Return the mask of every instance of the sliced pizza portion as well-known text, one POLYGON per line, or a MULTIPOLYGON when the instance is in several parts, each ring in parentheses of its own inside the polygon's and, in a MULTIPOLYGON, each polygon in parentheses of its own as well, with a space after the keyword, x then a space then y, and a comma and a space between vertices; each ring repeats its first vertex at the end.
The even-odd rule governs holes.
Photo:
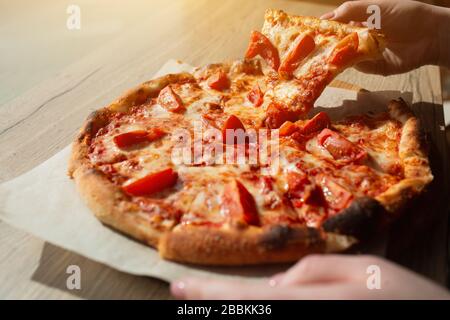
POLYGON ((266 125, 271 128, 278 128, 286 121, 294 121, 306 115, 325 88, 336 76, 347 68, 363 60, 377 59, 384 46, 384 36, 376 31, 332 21, 322 20, 312 17, 288 15, 284 11, 268 9, 265 15, 265 21, 261 32, 257 31, 252 32, 249 45, 245 57, 249 59, 257 58, 262 60, 266 77, 267 90, 265 92, 266 125))

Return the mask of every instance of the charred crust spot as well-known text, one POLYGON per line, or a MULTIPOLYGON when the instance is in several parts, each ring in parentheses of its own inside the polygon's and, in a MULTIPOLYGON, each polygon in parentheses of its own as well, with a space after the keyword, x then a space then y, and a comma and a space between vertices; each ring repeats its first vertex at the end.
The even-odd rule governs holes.
POLYGON ((338 214, 327 219, 322 226, 325 231, 354 236, 359 239, 362 240, 367 238, 377 230, 381 218, 385 209, 377 200, 369 197, 362 197, 353 201, 349 207, 338 214))
POLYGON ((261 239, 261 244, 268 250, 278 250, 286 247, 292 243, 300 243, 306 244, 313 245, 319 242, 320 236, 317 230, 312 228, 293 228, 288 226, 282 225, 277 225, 269 227, 265 231, 261 239))

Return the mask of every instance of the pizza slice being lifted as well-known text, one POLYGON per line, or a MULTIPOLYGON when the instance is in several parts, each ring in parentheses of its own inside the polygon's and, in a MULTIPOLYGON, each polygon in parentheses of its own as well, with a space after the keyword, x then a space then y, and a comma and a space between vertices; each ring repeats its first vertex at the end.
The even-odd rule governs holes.
POLYGON ((278 128, 286 121, 293 121, 303 117, 307 114, 325 88, 336 76, 347 68, 363 60, 377 59, 384 46, 384 37, 376 31, 332 21, 323 20, 313 17, 287 15, 284 11, 269 9, 265 15, 265 21, 261 32, 257 31, 252 32, 249 45, 246 54, 247 59, 258 58, 263 60, 264 71, 266 75, 264 99, 266 102, 263 106, 266 111, 266 125, 271 128, 278 128))

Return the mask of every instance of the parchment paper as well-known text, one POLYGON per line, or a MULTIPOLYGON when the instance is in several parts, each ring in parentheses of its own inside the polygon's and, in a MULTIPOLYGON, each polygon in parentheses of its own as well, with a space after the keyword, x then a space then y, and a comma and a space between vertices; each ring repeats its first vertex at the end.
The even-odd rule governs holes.
MULTIPOLYGON (((103 225, 98 221, 84 204, 76 192, 74 184, 67 175, 67 164, 70 152, 70 146, 68 146, 54 156, 28 172, 0 185, 0 218, 11 225, 28 232, 49 242, 124 272, 155 277, 167 281, 175 280, 183 276, 238 278, 243 281, 256 281, 287 268, 286 265, 232 268, 202 267, 175 263, 161 259, 155 250, 126 237, 103 225)), ((336 118, 355 113, 385 110, 387 101, 400 96, 400 92, 387 92, 369 93, 328 87, 319 99, 313 112, 326 108, 332 118, 336 118)), ((192 71, 192 66, 170 59, 155 76, 183 71, 192 71)), ((411 95, 401 94, 405 100, 411 101, 411 95)))

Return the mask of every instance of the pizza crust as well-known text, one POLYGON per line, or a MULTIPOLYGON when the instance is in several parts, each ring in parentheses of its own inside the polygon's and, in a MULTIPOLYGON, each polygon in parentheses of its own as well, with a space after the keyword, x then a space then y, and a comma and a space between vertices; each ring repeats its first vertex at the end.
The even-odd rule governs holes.
POLYGON ((318 229, 303 227, 292 227, 279 225, 260 228, 252 227, 241 229, 215 229, 202 226, 181 226, 176 228, 171 232, 165 234, 158 245, 158 249, 162 257, 171 260, 196 264, 217 265, 249 265, 293 262, 308 254, 324 252, 339 252, 348 248, 357 241, 353 238, 348 236, 322 232, 318 229))
POLYGON ((376 198, 390 213, 399 213, 405 206, 409 200, 421 193, 424 189, 433 179, 422 134, 419 121, 411 111, 403 99, 391 100, 388 106, 390 116, 403 124, 399 147, 399 155, 404 171, 404 179, 376 197, 376 198))
POLYGON ((322 224, 323 229, 328 232, 333 232, 339 234, 344 234, 353 236, 359 240, 363 240, 367 239, 377 231, 383 216, 385 209, 381 203, 374 199, 369 197, 361 197, 353 201, 350 206, 338 214, 330 217, 322 224))

